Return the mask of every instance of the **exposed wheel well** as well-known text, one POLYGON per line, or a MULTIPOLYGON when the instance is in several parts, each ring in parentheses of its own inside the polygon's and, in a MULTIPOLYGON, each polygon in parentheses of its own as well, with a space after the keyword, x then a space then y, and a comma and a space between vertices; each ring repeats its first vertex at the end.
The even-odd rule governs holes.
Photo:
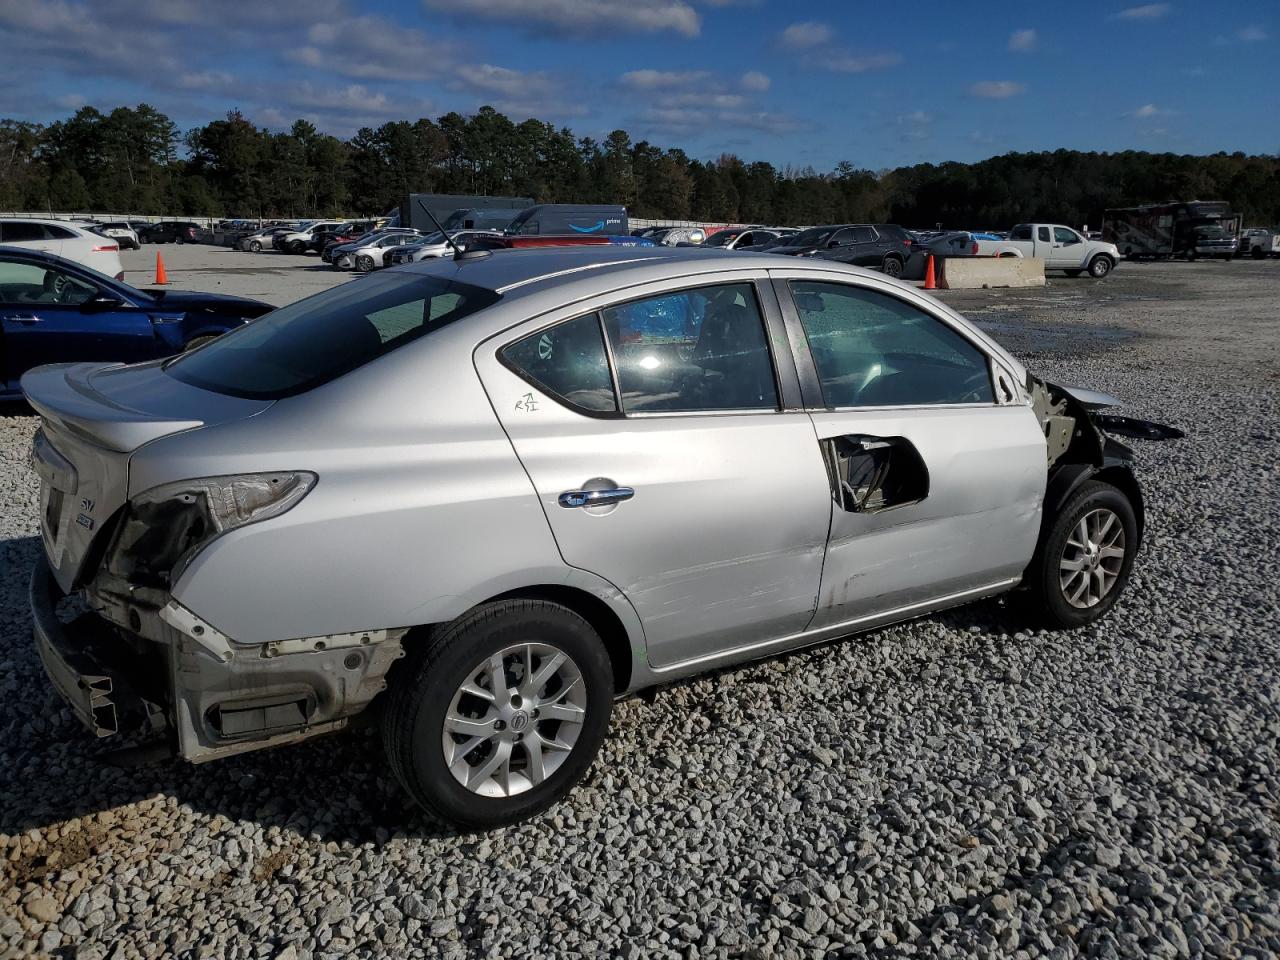
POLYGON ((629 638, 622 622, 606 602, 583 590, 562 585, 539 585, 511 591, 488 599, 485 603, 517 598, 543 600, 560 604, 574 611, 585 619, 602 639, 613 669, 615 692, 622 692, 630 685, 632 673, 632 653, 629 638))
POLYGON ((1145 530, 1145 508, 1141 489, 1132 471, 1122 466, 1114 465, 1103 467, 1096 472, 1091 479, 1096 479, 1108 483, 1122 491, 1130 501, 1133 507, 1140 538, 1145 530))

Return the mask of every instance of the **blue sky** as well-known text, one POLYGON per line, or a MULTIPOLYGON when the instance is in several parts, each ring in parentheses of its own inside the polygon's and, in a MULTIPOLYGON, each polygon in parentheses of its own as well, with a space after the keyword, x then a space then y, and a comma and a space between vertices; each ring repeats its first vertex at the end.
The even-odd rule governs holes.
POLYGON ((0 115, 45 122, 67 116, 80 105, 154 104, 186 129, 238 108, 260 125, 280 130, 302 116, 327 131, 346 137, 362 126, 493 105, 517 120, 533 115, 599 139, 617 127, 662 146, 680 146, 699 159, 726 153, 827 170, 843 159, 872 170, 923 161, 972 160, 1013 150, 1057 149, 1280 153, 1279 2, 1190 2, 955 3, 787 2, 783 0, 404 0, 377 4, 340 0, 221 2, 210 0, 0 0, 0 42, 7 68, 0 94, 0 115))

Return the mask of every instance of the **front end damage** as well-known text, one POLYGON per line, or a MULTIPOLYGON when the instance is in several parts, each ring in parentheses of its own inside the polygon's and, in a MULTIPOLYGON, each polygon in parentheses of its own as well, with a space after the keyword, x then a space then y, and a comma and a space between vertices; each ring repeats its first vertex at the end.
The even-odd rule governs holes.
POLYGON ((1125 492, 1133 504, 1140 537, 1145 525, 1145 510, 1142 492, 1132 468, 1134 452, 1115 437, 1148 440, 1169 440, 1184 437, 1182 431, 1168 425, 1100 412, 1122 403, 1114 397, 1084 388, 1059 386, 1028 374, 1026 388, 1046 438, 1048 476, 1042 517, 1042 537, 1064 504, 1082 484, 1092 479, 1105 481, 1125 492))

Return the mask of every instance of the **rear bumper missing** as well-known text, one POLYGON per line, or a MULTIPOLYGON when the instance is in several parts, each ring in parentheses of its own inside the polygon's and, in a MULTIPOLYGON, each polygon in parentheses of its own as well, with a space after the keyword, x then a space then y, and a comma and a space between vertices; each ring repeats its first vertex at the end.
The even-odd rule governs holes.
POLYGON ((29 594, 35 644, 50 682, 78 719, 98 737, 160 729, 164 724, 164 713, 158 697, 146 698, 138 691, 148 688, 145 666, 138 663, 135 655, 124 647, 106 624, 93 614, 83 614, 67 624, 57 615, 57 604, 61 596, 46 559, 42 555, 33 570, 29 594))
POLYGON ((170 729, 178 755, 197 762, 301 740, 342 728, 386 687, 385 677, 393 662, 403 655, 403 630, 384 630, 246 645, 227 639, 173 600, 160 610, 141 604, 125 608, 90 589, 87 596, 97 612, 85 612, 67 624, 59 615, 58 606, 65 598, 54 579, 46 558, 41 556, 32 573, 30 593, 34 641, 52 685, 82 723, 99 737, 170 729))

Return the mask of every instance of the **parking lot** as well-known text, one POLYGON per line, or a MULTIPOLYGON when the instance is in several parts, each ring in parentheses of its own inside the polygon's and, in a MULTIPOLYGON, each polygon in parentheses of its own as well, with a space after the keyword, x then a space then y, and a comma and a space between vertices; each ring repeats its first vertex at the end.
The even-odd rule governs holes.
MULTIPOLYGON (((1280 952, 1280 500, 1279 261, 1123 264, 1105 281, 1051 277, 1047 288, 940 292, 1049 380, 1107 391, 1127 402, 1123 412, 1179 426, 1185 440, 1135 444, 1147 502, 1148 530, 1129 592, 1107 620, 1078 632, 1029 632, 1002 602, 990 601, 657 691, 616 706, 610 733, 586 782, 544 817, 488 834, 458 835, 423 818, 387 770, 375 732, 362 730, 198 767, 172 760, 118 767, 54 696, 31 643, 25 580, 39 551, 36 481, 26 459, 36 420, 24 407, 0 409, 0 875, 0 956, 289 957, 329 956, 668 957, 978 956, 1271 957, 1280 952)), ((311 258, 192 245, 161 249, 174 288, 238 294, 282 305, 350 278, 311 258)), ((157 247, 122 254, 129 283, 151 280, 157 247)))

